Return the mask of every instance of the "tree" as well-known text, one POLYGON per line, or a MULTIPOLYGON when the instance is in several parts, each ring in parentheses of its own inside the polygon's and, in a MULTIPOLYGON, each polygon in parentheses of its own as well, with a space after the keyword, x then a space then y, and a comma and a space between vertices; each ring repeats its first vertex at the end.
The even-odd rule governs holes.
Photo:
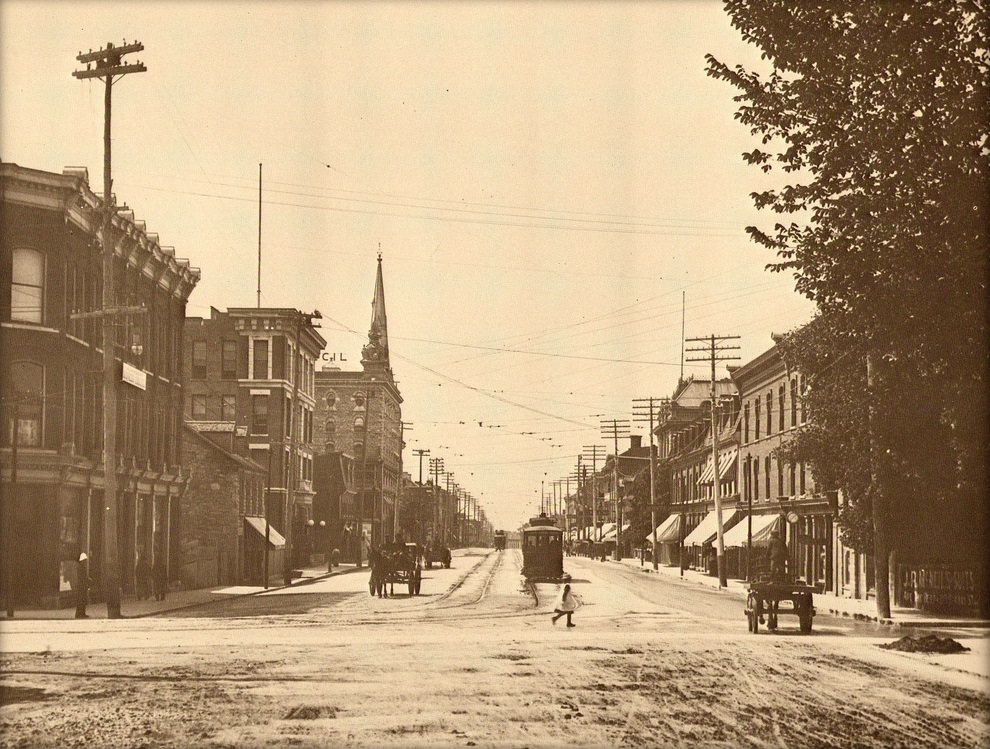
POLYGON ((850 538, 872 542, 876 567, 878 613, 889 617, 888 553, 911 545, 912 519, 938 513, 952 527, 968 515, 970 532, 952 543, 965 542, 973 559, 983 562, 982 549, 971 544, 985 536, 987 327, 985 302, 988 202, 988 92, 987 13, 981 0, 817 4, 729 0, 724 4, 735 28, 761 51, 773 70, 765 74, 729 67, 708 55, 708 74, 739 88, 737 117, 762 143, 743 158, 768 173, 777 170, 793 184, 753 193, 755 205, 784 217, 770 230, 748 227, 752 238, 778 255, 769 270, 794 273, 797 290, 816 302, 823 340, 793 342, 815 380, 807 405, 812 422, 801 444, 819 473, 843 489, 852 505, 841 520, 850 538))

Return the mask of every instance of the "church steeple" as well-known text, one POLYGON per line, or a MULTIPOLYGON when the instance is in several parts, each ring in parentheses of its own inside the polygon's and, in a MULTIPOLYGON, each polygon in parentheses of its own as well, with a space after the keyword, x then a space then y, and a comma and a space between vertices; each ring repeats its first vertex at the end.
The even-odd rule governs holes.
POLYGON ((372 303, 372 318, 368 336, 370 341, 362 348, 362 365, 365 371, 376 371, 386 373, 390 380, 392 375, 390 365, 388 344, 387 325, 382 266, 382 256, 379 250, 374 296, 372 303))

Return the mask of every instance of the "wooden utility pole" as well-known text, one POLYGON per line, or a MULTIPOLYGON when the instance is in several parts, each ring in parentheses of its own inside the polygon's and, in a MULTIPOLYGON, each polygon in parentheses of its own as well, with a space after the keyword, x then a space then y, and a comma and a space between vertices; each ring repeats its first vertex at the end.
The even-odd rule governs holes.
POLYGON ((628 437, 629 433, 629 420, 610 419, 601 422, 602 435, 606 437, 612 437, 614 442, 613 471, 613 496, 615 504, 616 544, 614 555, 614 559, 619 562, 622 558, 621 543, 622 510, 622 499, 619 495, 618 466, 618 436, 628 437))
POLYGON ((650 398, 633 399, 636 421, 643 421, 645 415, 649 425, 649 468, 650 490, 650 507, 652 534, 652 566, 654 570, 658 570, 658 557, 656 527, 657 529, 655 479, 655 460, 654 439, 655 417, 659 416, 659 409, 669 405, 669 398, 650 398), (643 411, 648 408, 648 414, 643 411), (649 404, 647 406, 635 404, 649 404))
POLYGON ((113 319, 119 312, 113 310, 115 296, 113 263, 112 218, 116 210, 112 196, 111 155, 111 135, 112 87, 115 76, 119 78, 129 73, 145 72, 146 68, 141 62, 126 65, 121 61, 124 55, 143 50, 143 44, 136 42, 128 44, 125 40, 123 47, 116 47, 109 41, 105 49, 78 54, 77 61, 86 64, 86 70, 73 71, 73 76, 79 79, 102 78, 105 82, 104 164, 103 219, 102 231, 103 275, 102 311, 103 315, 103 405, 104 531, 103 584, 109 618, 120 618, 120 561, 118 556, 116 454, 116 423, 117 409, 113 319))
POLYGON ((598 445, 593 445, 589 446, 584 446, 584 458, 590 457, 592 461, 592 496, 591 500, 592 506, 592 543, 596 543, 600 541, 600 530, 598 526, 597 507, 598 503, 597 476, 597 461, 599 457, 604 457, 604 450, 598 445))
POLYGON ((719 408, 716 391, 716 362, 720 361, 739 360, 739 356, 723 353, 730 350, 738 350, 740 346, 725 344, 726 341, 740 338, 733 335, 717 336, 713 334, 708 337, 685 339, 689 342, 708 343, 707 347, 688 349, 689 352, 705 352, 707 356, 687 359, 690 361, 711 361, 710 404, 712 446, 713 494, 715 507, 717 544, 716 548, 719 588, 727 587, 727 581, 724 556, 724 543, 722 523, 722 512, 720 492, 720 475, 718 453, 718 432, 719 428, 718 417, 719 408))

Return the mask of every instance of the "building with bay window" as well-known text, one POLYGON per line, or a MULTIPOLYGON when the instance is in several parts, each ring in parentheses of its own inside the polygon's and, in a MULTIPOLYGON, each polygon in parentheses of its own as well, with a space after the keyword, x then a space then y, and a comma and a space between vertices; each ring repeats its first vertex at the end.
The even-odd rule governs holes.
POLYGON ((0 165, 0 196, 3 218, 0 236, 0 368, 3 427, 0 431, 0 468, 2 472, 2 586, 10 585, 15 605, 54 607, 70 601, 70 569, 82 551, 89 555, 94 598, 103 596, 104 520, 109 499, 104 497, 102 325, 114 325, 114 369, 117 409, 117 453, 111 461, 117 477, 118 559, 124 593, 134 589, 134 567, 138 556, 165 558, 172 580, 178 555, 178 501, 188 480, 180 460, 182 402, 182 330, 188 298, 201 276, 128 210, 114 213, 111 236, 116 309, 130 312, 107 315, 103 308, 102 198, 91 191, 86 168, 67 168, 60 174, 4 163, 0 165))

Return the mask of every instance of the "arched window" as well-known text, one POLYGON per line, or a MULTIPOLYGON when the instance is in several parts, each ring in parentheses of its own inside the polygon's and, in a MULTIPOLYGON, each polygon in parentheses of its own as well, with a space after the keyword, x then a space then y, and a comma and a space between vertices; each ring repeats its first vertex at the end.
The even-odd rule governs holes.
POLYGON ((365 427, 365 420, 363 416, 357 416, 354 421, 354 429, 357 431, 363 431, 365 427))
POLYGON ((326 393, 325 397, 325 401, 328 407, 333 408, 335 405, 337 398, 335 392, 331 390, 326 393))
POLYGON ((10 364, 10 398, 17 407, 11 409, 6 437, 8 444, 12 444, 15 428, 18 446, 26 447, 40 447, 43 443, 43 417, 44 413, 45 371, 42 365, 27 361, 18 361, 10 364), (16 411, 16 425, 14 415, 16 411))
POLYGON ((333 419, 325 421, 325 433, 329 436, 335 434, 335 423, 333 419))
POLYGON ((45 257, 43 253, 32 249, 18 248, 13 251, 11 291, 11 320, 42 324, 43 320, 45 257))
POLYGON ((353 399, 355 403, 358 408, 362 408, 365 403, 365 396, 362 392, 358 392, 353 395, 353 399))

